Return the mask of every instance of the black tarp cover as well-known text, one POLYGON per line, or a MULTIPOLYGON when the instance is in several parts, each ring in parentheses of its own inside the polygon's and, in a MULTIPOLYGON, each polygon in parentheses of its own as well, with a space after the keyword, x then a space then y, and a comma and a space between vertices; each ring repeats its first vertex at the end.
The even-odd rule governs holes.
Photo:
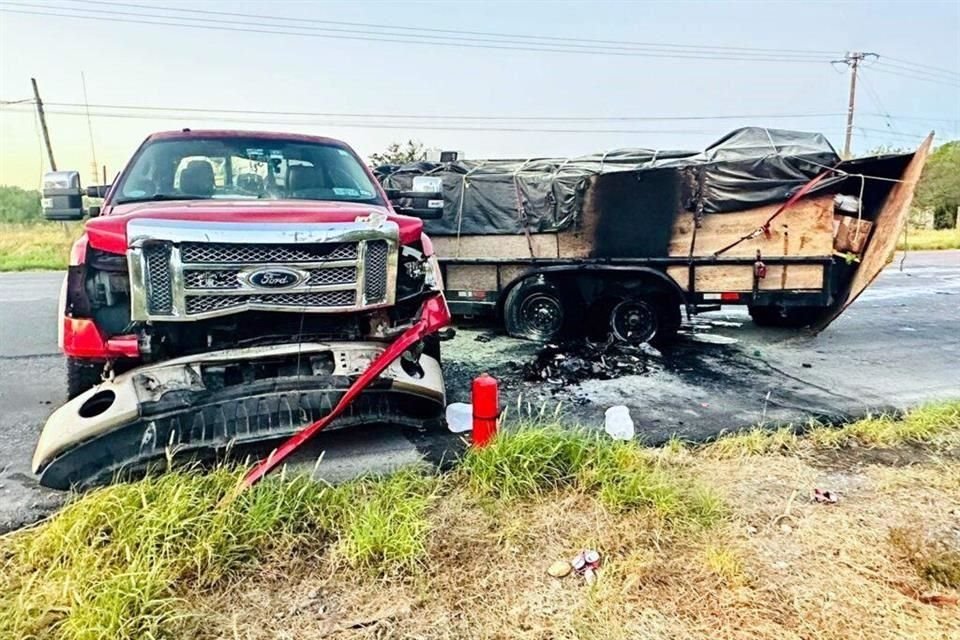
POLYGON ((441 164, 420 162, 400 167, 376 168, 385 187, 409 191, 415 176, 429 175, 442 177, 445 206, 443 218, 425 221, 426 232, 435 235, 514 234, 555 232, 575 227, 580 217, 586 191, 594 177, 623 172, 641 172, 661 168, 674 169, 681 187, 681 208, 706 213, 730 212, 786 200, 791 193, 828 167, 836 166, 840 157, 822 134, 751 127, 735 130, 701 152, 625 149, 575 158, 551 158, 520 160, 465 160, 441 164))

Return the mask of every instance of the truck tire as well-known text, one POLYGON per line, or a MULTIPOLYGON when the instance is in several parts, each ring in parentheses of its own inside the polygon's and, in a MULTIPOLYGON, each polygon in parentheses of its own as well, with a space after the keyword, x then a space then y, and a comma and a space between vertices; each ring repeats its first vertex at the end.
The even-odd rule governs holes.
POLYGON ((659 349, 674 342, 681 323, 680 308, 672 296, 645 295, 622 298, 613 305, 609 313, 609 332, 618 340, 634 344, 650 343, 659 349))
POLYGON ((91 388, 101 383, 104 366, 103 362, 67 357, 67 386, 68 400, 76 397, 91 388))
POLYGON ((765 327, 788 328, 800 328, 810 325, 824 313, 825 309, 821 307, 791 307, 787 308, 774 306, 749 306, 748 311, 754 323, 759 326, 765 327))
POLYGON ((507 295, 504 305, 504 323, 507 333, 514 337, 536 341, 549 342, 557 339, 561 334, 566 323, 566 312, 560 290, 553 284, 539 276, 525 279, 511 289, 507 295))

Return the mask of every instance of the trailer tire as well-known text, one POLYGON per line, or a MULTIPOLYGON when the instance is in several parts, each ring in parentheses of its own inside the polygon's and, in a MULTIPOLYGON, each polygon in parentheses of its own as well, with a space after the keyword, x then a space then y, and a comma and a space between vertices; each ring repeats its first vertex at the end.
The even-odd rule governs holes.
POLYGON ((553 341, 560 336, 566 325, 566 310, 559 288, 541 276, 526 278, 509 290, 504 303, 504 325, 508 334, 514 337, 543 342, 553 341))
POLYGON ((758 306, 750 305, 747 310, 756 326, 780 328, 801 328, 812 324, 824 313, 825 309, 821 307, 798 307, 758 306))
POLYGON ((671 295, 645 295, 644 296, 623 298, 615 302, 609 311, 609 331, 617 340, 637 344, 648 343, 660 349, 674 342, 681 323, 681 316, 679 306, 671 295), (637 321, 632 330, 629 326, 631 319, 637 321))
POLYGON ((104 366, 103 362, 67 357, 67 388, 68 400, 72 399, 76 397, 95 386, 101 383, 104 366))

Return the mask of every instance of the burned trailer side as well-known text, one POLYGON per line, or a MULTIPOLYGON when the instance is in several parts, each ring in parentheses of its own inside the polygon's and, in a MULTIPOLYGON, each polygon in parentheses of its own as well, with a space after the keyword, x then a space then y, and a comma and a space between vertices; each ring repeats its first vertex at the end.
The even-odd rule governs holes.
MULTIPOLYGON (((908 177, 923 164, 928 143, 916 154, 895 155, 841 162, 823 136, 753 128, 735 131, 702 153, 632 150, 579 159, 458 163, 454 166, 430 166, 429 175, 442 175, 446 205, 443 219, 427 223, 442 267, 447 299, 455 316, 487 316, 503 323, 511 335, 549 341, 562 333, 612 333, 620 339, 667 343, 679 327, 682 308, 690 314, 728 304, 748 305, 757 324, 784 326, 826 325, 850 294, 851 284, 865 273, 860 266, 882 243, 888 253, 901 227, 913 186, 908 177)), ((879 270, 870 258, 869 270, 879 270)))

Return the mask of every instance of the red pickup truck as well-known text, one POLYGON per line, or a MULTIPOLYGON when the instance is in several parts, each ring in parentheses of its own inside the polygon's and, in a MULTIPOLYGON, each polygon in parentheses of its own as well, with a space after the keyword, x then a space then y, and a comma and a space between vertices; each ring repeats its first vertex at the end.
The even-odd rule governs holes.
MULTIPOLYGON (((286 437, 329 412, 350 385, 396 338, 428 312, 432 332, 449 320, 436 259, 419 217, 430 217, 431 209, 414 206, 425 194, 385 192, 350 146, 329 138, 275 133, 182 130, 148 136, 112 185, 81 188, 77 172, 56 172, 45 176, 43 207, 49 220, 90 218, 80 239, 74 244, 61 296, 60 345, 67 358, 69 402, 52 414, 41 435, 32 464, 43 485, 61 488, 97 482, 129 468, 139 469, 176 451, 205 452, 286 437), (82 208, 83 195, 104 198, 101 207, 82 208), (410 206, 393 205, 392 197, 410 206)), ((334 426, 380 422, 422 426, 441 421, 445 395, 435 332, 407 349, 336 419, 334 426)))

